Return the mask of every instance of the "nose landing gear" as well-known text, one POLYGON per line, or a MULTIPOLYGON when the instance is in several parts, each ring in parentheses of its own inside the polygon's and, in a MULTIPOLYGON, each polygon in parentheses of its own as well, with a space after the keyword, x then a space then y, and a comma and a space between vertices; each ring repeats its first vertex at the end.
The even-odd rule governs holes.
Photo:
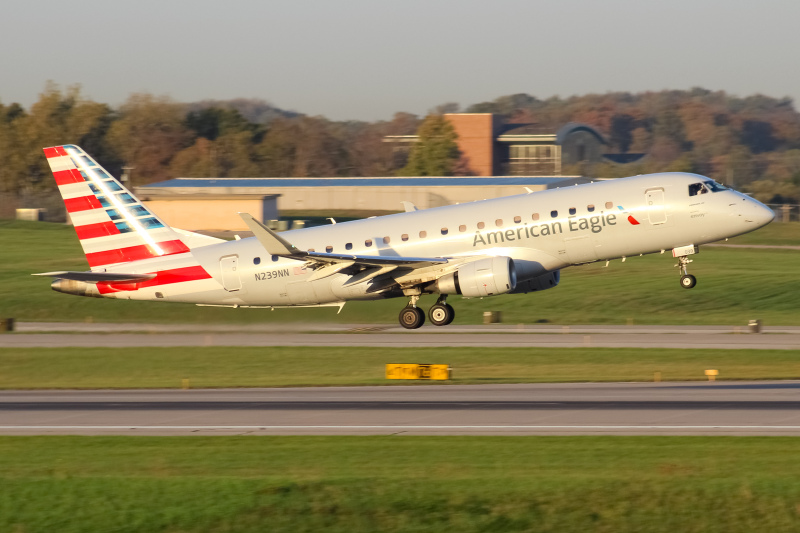
POLYGON ((680 286, 686 289, 691 289, 696 285, 697 281, 695 276, 688 274, 687 265, 693 261, 688 259, 686 255, 678 257, 679 263, 674 266, 678 267, 681 275, 680 280, 680 286))

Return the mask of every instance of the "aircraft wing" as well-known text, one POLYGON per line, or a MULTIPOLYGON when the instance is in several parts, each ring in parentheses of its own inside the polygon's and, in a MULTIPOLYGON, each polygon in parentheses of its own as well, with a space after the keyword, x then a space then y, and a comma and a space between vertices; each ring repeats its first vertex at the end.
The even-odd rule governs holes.
POLYGON ((341 264, 348 266, 360 265, 367 267, 398 267, 419 268, 439 264, 449 263, 447 259, 440 258, 381 256, 363 256, 359 255, 326 253, 302 251, 279 235, 262 224, 249 214, 245 213, 238 213, 267 252, 271 255, 309 261, 321 264, 319 266, 341 264))
POLYGON ((146 281, 156 277, 156 273, 146 274, 131 274, 119 273, 97 272, 56 271, 54 272, 31 274, 37 276, 49 276, 54 278, 81 281, 90 283, 107 282, 133 282, 146 281))

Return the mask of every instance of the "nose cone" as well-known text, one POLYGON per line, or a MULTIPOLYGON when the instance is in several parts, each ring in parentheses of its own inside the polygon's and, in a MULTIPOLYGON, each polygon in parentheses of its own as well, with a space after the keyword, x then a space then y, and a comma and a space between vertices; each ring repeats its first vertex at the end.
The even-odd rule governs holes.
POLYGON ((746 222, 754 224, 755 228, 763 227, 773 221, 775 217, 775 213, 772 209, 752 198, 747 198, 745 205, 745 210, 744 217, 746 222))

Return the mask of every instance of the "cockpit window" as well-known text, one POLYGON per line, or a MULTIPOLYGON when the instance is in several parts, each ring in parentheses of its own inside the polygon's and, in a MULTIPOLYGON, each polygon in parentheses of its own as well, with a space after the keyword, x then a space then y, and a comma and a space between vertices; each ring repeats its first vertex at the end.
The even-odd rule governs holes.
POLYGON ((712 180, 704 181, 704 185, 709 188, 712 192, 717 192, 727 190, 727 187, 724 186, 712 180))
POLYGON ((712 180, 707 180, 709 181, 700 182, 689 185, 689 196, 695 196, 699 194, 704 194, 710 192, 717 192, 727 190, 727 188, 719 184, 712 180))
POLYGON ((703 183, 694 183, 689 186, 689 196, 695 196, 700 194, 704 194, 708 192, 703 183))

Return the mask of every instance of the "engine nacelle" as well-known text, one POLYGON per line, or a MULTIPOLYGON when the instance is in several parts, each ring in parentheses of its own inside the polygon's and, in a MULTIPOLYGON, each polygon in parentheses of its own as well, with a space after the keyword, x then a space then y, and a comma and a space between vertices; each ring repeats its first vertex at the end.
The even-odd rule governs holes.
POLYGON ((557 286, 560 280, 560 271, 556 270, 530 279, 518 282, 517 286, 512 292, 515 294, 527 293, 549 289, 557 286))
POLYGON ((438 279, 435 286, 437 291, 442 294, 458 294, 468 297, 481 297, 502 294, 513 291, 516 286, 516 272, 513 260, 508 257, 492 257, 471 262, 459 267, 455 272, 447 274, 438 279))

